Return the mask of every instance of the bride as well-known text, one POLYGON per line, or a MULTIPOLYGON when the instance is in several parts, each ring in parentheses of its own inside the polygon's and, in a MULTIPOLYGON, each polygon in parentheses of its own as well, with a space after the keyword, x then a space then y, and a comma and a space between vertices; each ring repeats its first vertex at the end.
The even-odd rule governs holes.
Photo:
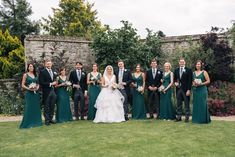
POLYGON ((117 88, 116 79, 115 75, 113 73, 113 67, 110 65, 108 65, 105 69, 103 76, 102 83, 102 87, 103 87, 99 95, 98 96, 96 101, 95 108, 97 108, 97 110, 95 118, 93 122, 97 123, 102 122, 109 122, 107 123, 116 122, 120 122, 125 121, 124 114, 124 110, 123 106, 124 98, 117 88))

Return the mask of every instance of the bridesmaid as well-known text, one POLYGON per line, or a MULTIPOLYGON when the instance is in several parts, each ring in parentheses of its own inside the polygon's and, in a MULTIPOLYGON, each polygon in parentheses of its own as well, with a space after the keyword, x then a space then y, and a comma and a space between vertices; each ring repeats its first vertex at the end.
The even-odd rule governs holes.
POLYGON ((97 96, 99 95, 101 88, 100 89, 101 79, 102 78, 101 73, 98 72, 98 66, 95 62, 92 66, 93 71, 89 73, 88 74, 87 79, 87 83, 89 86, 88 90, 89 102, 88 115, 87 120, 94 120, 96 112, 96 108, 94 106, 96 102, 97 96))
POLYGON ((30 128, 40 126, 42 126, 41 110, 40 105, 40 97, 38 92, 39 86, 38 82, 38 78, 36 75, 36 70, 34 65, 30 63, 27 67, 27 73, 24 74, 22 80, 22 88, 26 89, 25 98, 25 102, 23 119, 20 125, 20 128, 30 128))
POLYGON ((70 121, 72 121, 72 115, 70 105, 70 100, 69 93, 67 89, 71 84, 71 83, 67 81, 66 73, 66 69, 64 67, 60 69, 60 74, 57 79, 58 83, 56 86, 57 90, 57 101, 56 106, 57 104, 56 117, 56 122, 59 123, 70 121))
POLYGON ((207 86, 210 82, 210 79, 208 73, 204 70, 202 70, 202 61, 198 60, 196 63, 196 70, 193 74, 193 105, 192 122, 195 123, 210 123, 211 121, 208 109, 207 100, 208 95, 207 86))
POLYGON ((168 62, 167 61, 164 65, 164 74, 162 82, 162 86, 160 88, 160 119, 168 120, 172 120, 176 118, 175 115, 175 110, 172 103, 172 87, 174 80, 174 75, 172 71, 171 73, 171 64, 168 62))
POLYGON ((132 118, 135 119, 145 119, 146 117, 145 105, 144 101, 144 97, 145 81, 145 74, 141 72, 141 68, 140 64, 138 64, 136 65, 136 69, 135 71, 132 75, 132 86, 134 87, 133 91, 132 100, 133 103, 132 108, 132 118))

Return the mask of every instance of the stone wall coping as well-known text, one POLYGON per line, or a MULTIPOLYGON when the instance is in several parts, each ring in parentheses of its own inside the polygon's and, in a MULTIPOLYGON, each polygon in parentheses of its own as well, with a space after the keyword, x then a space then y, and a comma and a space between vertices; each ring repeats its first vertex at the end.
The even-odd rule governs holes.
POLYGON ((42 35, 27 35, 25 39, 25 43, 27 41, 51 41, 56 42, 54 41, 63 42, 78 43, 89 43, 93 42, 84 38, 78 37, 62 36, 58 36, 42 35))
MULTIPOLYGON (((84 43, 92 43, 92 41, 84 38, 79 37, 61 36, 42 35, 27 35, 25 39, 25 41, 51 41, 55 42, 56 41, 61 42, 84 43)), ((161 42, 164 43, 180 42, 195 41, 199 40, 202 36, 207 35, 205 34, 195 34, 193 35, 187 35, 173 36, 169 36, 163 37, 161 42)), ((218 37, 222 39, 227 37, 226 34, 227 33, 218 33, 218 37)), ((146 39, 142 39, 143 41, 146 39)))

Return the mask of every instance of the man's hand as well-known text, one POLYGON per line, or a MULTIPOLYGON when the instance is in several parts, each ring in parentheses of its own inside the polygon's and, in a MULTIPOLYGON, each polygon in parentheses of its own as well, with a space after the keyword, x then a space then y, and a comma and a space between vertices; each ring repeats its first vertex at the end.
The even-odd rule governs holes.
POLYGON ((186 96, 190 96, 191 92, 190 94, 190 90, 187 90, 186 95, 186 96))

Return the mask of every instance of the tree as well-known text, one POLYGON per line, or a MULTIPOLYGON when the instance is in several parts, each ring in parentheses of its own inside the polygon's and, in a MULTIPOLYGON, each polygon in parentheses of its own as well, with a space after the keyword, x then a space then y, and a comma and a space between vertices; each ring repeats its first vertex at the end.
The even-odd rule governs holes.
POLYGON ((48 19, 44 18, 43 17, 44 24, 42 24, 43 28, 51 35, 72 36, 76 36, 90 38, 94 29, 99 29, 100 25, 101 25, 96 16, 97 15, 97 11, 92 9, 93 5, 94 4, 86 3, 85 4, 84 0, 61 0, 59 4, 59 8, 53 8, 52 7, 54 16, 48 16, 48 19))
POLYGON ((103 68, 109 64, 115 66, 117 65, 117 60, 122 59, 125 63, 126 67, 134 68, 135 64, 140 63, 145 70, 148 67, 151 60, 156 57, 159 59, 163 56, 160 49, 161 46, 160 41, 160 37, 158 37, 158 33, 155 33, 147 29, 148 33, 146 40, 141 40, 139 35, 137 34, 137 30, 127 21, 120 21, 124 25, 120 28, 112 30, 108 25, 102 30, 97 31, 94 35, 93 40, 91 47, 96 57, 96 62, 103 68))
POLYGON ((32 9, 29 3, 25 0, 2 0, 2 4, 0 7, 0 24, 3 31, 4 31, 7 29, 9 30, 11 35, 17 36, 22 42, 22 44, 26 34, 38 34, 40 30, 39 25, 39 23, 34 21, 31 21, 29 17, 33 14, 32 9))
POLYGON ((214 64, 212 64, 210 69, 208 70, 210 71, 212 80, 231 81, 233 78, 234 74, 234 70, 231 65, 234 63, 234 56, 232 48, 229 45, 228 40, 224 39, 219 39, 217 34, 216 33, 212 31, 201 37, 202 47, 204 52, 210 51, 214 52, 213 53, 214 64))
POLYGON ((3 33, 4 32, 0 31, 0 78, 12 78, 15 74, 20 73, 24 71, 24 65, 25 61, 24 52, 24 48, 20 40, 16 37, 11 36, 8 30, 7 30, 3 33))

